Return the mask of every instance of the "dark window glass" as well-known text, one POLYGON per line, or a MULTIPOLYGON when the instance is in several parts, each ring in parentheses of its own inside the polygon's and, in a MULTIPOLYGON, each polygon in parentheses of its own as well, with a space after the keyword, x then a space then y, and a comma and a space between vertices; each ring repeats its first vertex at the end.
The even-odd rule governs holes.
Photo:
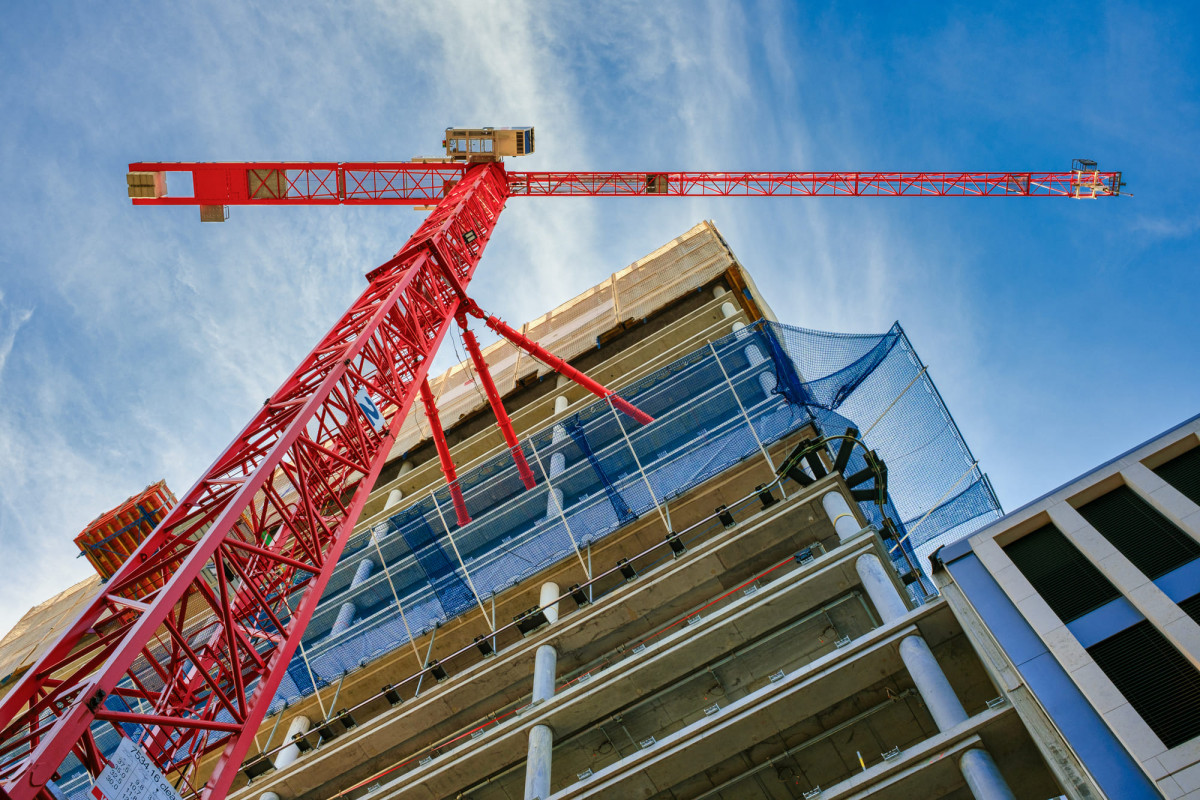
POLYGON ((1004 547, 1008 555, 1060 619, 1069 622, 1118 597, 1120 593, 1079 550, 1051 523, 1004 547))
POLYGON ((1167 747, 1174 747, 1200 735, 1200 672, 1148 621, 1143 621, 1088 648, 1088 652, 1114 684, 1167 747))
POLYGON ((1190 450, 1161 465, 1153 470, 1160 477, 1195 503, 1200 505, 1200 447, 1190 450))
POLYGON ((1078 508, 1079 513, 1143 573, 1154 579, 1200 556, 1200 543, 1165 518, 1148 503, 1127 486, 1122 486, 1078 508))
POLYGON ((1179 603, 1179 607, 1195 621, 1200 624, 1200 594, 1197 594, 1179 603))

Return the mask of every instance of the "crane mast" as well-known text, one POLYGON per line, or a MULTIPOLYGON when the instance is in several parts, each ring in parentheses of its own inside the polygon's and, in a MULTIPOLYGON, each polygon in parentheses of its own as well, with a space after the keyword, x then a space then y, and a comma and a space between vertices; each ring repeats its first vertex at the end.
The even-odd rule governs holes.
MULTIPOLYGON (((368 274, 368 287, 79 615, 0 703, 0 794, 13 800, 48 799, 61 763, 73 753, 94 778, 108 763, 95 738, 96 725, 110 725, 139 740, 146 753, 188 795, 221 799, 232 784, 391 448, 391 441, 423 389, 432 357, 457 320, 473 356, 477 350, 465 320, 472 315, 641 424, 653 423, 648 416, 480 308, 466 291, 508 198, 579 196, 996 196, 1093 198, 1119 196, 1122 176, 1080 159, 1065 172, 508 172, 501 158, 533 152, 533 129, 446 129, 445 156, 401 162, 132 163, 127 182, 134 205, 200 205, 202 220, 224 221, 231 205, 410 205, 433 210, 395 256, 368 274), (167 194, 170 173, 190 173, 192 195, 167 194), (222 752, 205 784, 196 785, 199 760, 218 749, 222 752), (162 588, 140 597, 148 577, 161 578, 162 588)), ((489 390, 489 400, 515 460, 521 463, 502 404, 489 390)), ((439 425, 432 425, 450 491, 455 473, 439 425)), ((456 500, 459 525, 471 523, 456 500)))

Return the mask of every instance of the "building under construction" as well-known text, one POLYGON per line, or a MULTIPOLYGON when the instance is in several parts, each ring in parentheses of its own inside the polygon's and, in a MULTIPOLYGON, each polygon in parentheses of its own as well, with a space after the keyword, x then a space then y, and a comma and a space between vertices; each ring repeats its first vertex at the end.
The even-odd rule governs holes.
MULTIPOLYGON (((1000 507, 913 347, 899 326, 876 335, 822 333, 781 324, 713 224, 705 222, 520 330, 655 419, 643 427, 503 339, 481 353, 518 437, 520 459, 495 424, 483 380, 468 360, 429 380, 457 478, 447 487, 428 417, 410 413, 283 680, 230 796, 276 800, 331 798, 770 797, 1113 798, 1034 702, 1014 702, 1011 680, 933 584, 924 553, 1000 518, 1000 507)), ((83 798, 93 785, 80 763, 68 757, 54 782, 58 794, 83 798)), ((0 654, 9 673, 33 660, 38 648, 15 651, 8 637, 0 654)), ((109 726, 96 743, 111 752, 119 737, 109 726)), ((70 599, 99 591, 95 580, 76 587, 70 599)), ((214 752, 189 784, 202 783, 214 752)), ((137 704, 113 694, 108 707, 137 704)))

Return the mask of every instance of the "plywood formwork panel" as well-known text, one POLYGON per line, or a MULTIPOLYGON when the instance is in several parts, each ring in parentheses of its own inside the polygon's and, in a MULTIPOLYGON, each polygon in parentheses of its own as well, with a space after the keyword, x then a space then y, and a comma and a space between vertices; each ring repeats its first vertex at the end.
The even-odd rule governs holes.
POLYGON ((100 576, 91 576, 30 609, 0 641, 0 694, 4 693, 15 681, 41 654, 54 640, 64 627, 74 620, 81 607, 97 593, 102 585, 100 576))

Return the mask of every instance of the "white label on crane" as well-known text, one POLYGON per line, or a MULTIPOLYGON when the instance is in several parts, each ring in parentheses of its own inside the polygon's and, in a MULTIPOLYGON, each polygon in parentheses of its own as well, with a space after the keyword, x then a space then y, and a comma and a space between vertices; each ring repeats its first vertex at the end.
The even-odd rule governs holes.
POLYGON ((385 425, 385 421, 381 412, 364 387, 360 387, 357 392, 355 398, 358 405, 369 422, 370 422, 377 432, 383 432, 385 425))
POLYGON ((100 773, 90 794, 97 800, 181 800, 180 795, 145 753, 141 747, 128 738, 123 738, 110 759, 110 764, 100 773))

